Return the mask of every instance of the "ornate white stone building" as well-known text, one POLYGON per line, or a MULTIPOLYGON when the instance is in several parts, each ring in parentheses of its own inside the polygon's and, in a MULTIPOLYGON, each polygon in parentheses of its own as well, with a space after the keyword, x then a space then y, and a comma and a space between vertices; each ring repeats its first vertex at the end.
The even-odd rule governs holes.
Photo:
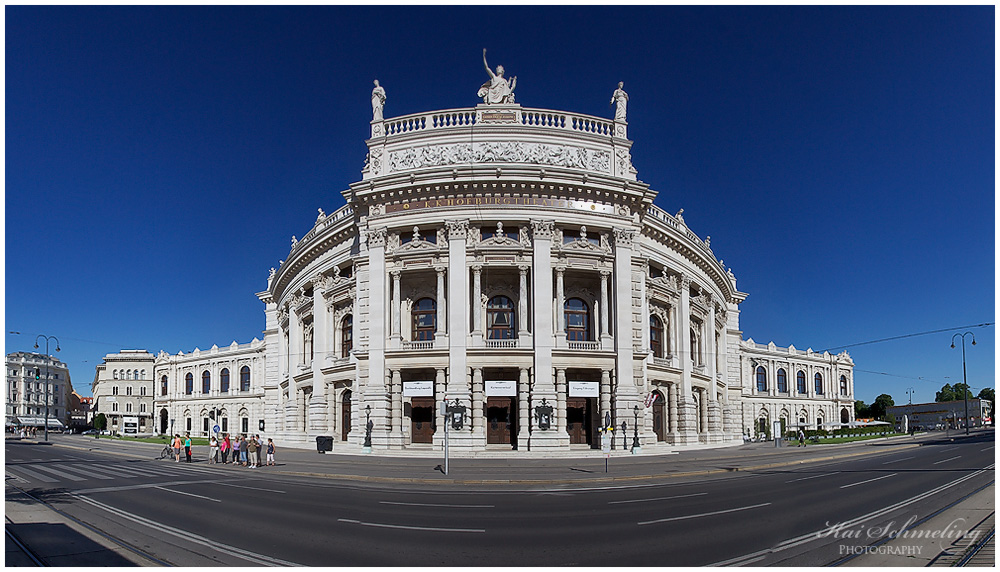
POLYGON ((103 413, 107 420, 106 430, 115 433, 125 433, 125 418, 135 427, 129 426, 129 434, 140 435, 151 435, 155 433, 153 422, 153 355, 144 350, 123 349, 116 353, 106 354, 102 363, 96 366, 94 379, 92 383, 93 404, 92 409, 94 416, 103 413))
POLYGON ((622 85, 612 96, 618 107, 614 120, 561 111, 521 108, 499 68, 479 96, 497 103, 383 119, 385 89, 376 82, 367 160, 360 179, 341 192, 347 204, 328 216, 321 209, 313 227, 297 240, 258 296, 265 306, 264 339, 247 345, 156 358, 158 431, 170 433, 174 419, 196 434, 205 428, 214 406, 232 431, 257 432, 260 423, 285 443, 312 447, 316 436, 333 435, 335 450, 358 451, 370 416, 374 450, 440 449, 444 423, 438 405, 445 399, 469 408, 462 429, 450 431, 451 448, 470 452, 567 450, 595 446, 605 418, 632 435, 636 419, 643 450, 698 444, 739 444, 761 416, 777 419, 786 410, 791 418, 835 420, 843 404, 853 404, 853 365, 848 356, 815 355, 742 342, 738 307, 748 294, 738 291, 734 275, 682 219, 653 205, 657 192, 639 179, 632 164, 622 85), (760 364, 773 377, 784 362, 787 375, 822 373, 824 393, 757 390, 752 372, 760 364), (234 390, 235 375, 249 368, 249 391, 234 390), (553 407, 551 427, 538 423, 541 406, 553 407), (843 375, 848 392, 841 394, 834 380, 843 375))
POLYGON ((50 430, 62 430, 68 420, 67 409, 72 388, 70 375, 66 364, 51 356, 30 352, 14 352, 6 355, 7 389, 5 404, 5 425, 9 427, 31 427, 44 428, 46 424, 46 400, 48 403, 48 426, 50 430))

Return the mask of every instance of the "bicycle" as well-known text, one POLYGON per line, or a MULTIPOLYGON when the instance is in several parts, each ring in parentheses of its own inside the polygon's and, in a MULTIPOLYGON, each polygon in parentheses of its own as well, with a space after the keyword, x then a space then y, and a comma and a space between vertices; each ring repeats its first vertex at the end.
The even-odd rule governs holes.
POLYGON ((161 452, 159 458, 159 459, 172 458, 174 457, 174 450, 168 443, 161 452))

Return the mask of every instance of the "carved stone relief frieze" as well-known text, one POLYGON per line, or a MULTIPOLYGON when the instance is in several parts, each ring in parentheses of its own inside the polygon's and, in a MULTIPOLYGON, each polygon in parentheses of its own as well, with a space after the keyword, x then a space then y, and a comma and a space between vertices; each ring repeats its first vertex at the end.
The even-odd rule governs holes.
MULTIPOLYGON (((596 171, 603 173, 610 173, 611 159, 609 152, 574 146, 519 142, 481 142, 417 147, 394 151, 388 154, 388 165, 390 173, 426 167, 475 163, 525 163, 558 166, 596 171)), ((372 149, 371 164, 376 173, 380 172, 381 156, 375 156, 376 149, 372 149)))
POLYGON ((531 223, 533 237, 537 239, 552 239, 555 229, 554 221, 550 220, 532 220, 531 223))
POLYGON ((449 220, 445 222, 447 229, 449 240, 456 240, 460 239, 465 240, 468 238, 469 226, 469 220, 449 220))

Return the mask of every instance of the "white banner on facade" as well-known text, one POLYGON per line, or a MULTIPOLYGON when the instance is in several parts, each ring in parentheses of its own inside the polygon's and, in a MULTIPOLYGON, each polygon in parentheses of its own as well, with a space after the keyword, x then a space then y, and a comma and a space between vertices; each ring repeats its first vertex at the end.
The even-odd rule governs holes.
POLYGON ((403 383, 403 397, 434 397, 434 381, 407 381, 403 383))
POLYGON ((599 382, 592 382, 570 381, 569 384, 569 397, 599 397, 599 382))
POLYGON ((486 396, 517 396, 516 385, 517 381, 509 380, 496 380, 494 381, 485 381, 485 392, 486 396))

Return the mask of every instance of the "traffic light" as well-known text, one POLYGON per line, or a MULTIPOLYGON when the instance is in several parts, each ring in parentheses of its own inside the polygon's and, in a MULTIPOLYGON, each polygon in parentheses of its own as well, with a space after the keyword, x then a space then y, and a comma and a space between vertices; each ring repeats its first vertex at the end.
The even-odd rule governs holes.
POLYGON ((215 420, 215 411, 214 409, 209 412, 209 417, 210 419, 215 420))
POLYGON ((35 379, 36 381, 40 380, 40 368, 36 368, 35 377, 35 379))

